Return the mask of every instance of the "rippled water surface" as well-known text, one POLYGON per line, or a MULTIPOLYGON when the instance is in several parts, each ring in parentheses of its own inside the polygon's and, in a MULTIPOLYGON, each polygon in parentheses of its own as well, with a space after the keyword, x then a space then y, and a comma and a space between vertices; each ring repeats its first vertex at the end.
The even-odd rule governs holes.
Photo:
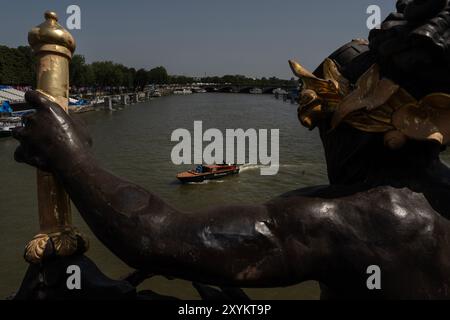
MULTIPOLYGON (((272 96, 236 94, 197 94, 188 96, 170 96, 131 106, 119 111, 96 111, 80 115, 87 124, 94 140, 94 152, 103 165, 118 175, 139 184, 156 193, 175 206, 186 210, 226 203, 260 203, 285 192, 301 187, 327 183, 322 147, 316 131, 310 132, 299 125, 296 116, 296 106, 276 100, 272 96), (192 132, 194 120, 202 120, 204 130, 211 128, 225 129, 230 128, 280 129, 280 170, 277 176, 260 176, 260 166, 244 166, 239 175, 205 183, 182 185, 176 182, 175 173, 190 167, 173 165, 170 158, 171 151, 175 143, 170 141, 172 130, 184 127, 192 132)), ((0 139, 0 258, 0 297, 5 297, 18 288, 27 266, 22 257, 24 246, 38 230, 36 202, 35 169, 15 163, 11 157, 17 144, 13 139, 0 139)), ((118 278, 131 270, 100 244, 74 209, 74 222, 90 239, 91 247, 87 255, 109 276, 118 278)), ((287 288, 265 289, 246 289, 252 298, 316 299, 319 292, 317 284, 312 281, 301 285, 287 288)), ((157 277, 144 283, 141 288, 150 288, 160 293, 175 295, 182 298, 199 298, 188 282, 157 277)), ((444 154, 444 159, 449 160, 448 154, 444 154)))

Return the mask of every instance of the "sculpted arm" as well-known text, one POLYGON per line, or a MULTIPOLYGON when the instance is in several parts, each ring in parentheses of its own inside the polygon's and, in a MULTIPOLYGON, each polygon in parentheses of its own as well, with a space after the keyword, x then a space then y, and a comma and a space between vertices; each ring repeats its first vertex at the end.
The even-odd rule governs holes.
POLYGON ((196 212, 181 212, 167 204, 155 195, 132 183, 117 177, 100 167, 88 150, 89 140, 84 130, 79 127, 57 106, 35 92, 27 93, 27 99, 39 111, 26 119, 26 127, 16 130, 14 135, 22 143, 16 152, 16 159, 55 173, 62 183, 83 217, 96 236, 121 259, 134 268, 205 283, 244 286, 274 286, 287 285, 314 278, 317 264, 323 257, 319 252, 327 252, 315 247, 324 243, 309 237, 319 223, 306 200, 304 204, 284 199, 276 200, 264 205, 252 206, 231 206, 212 208, 196 212), (298 214, 302 215, 302 223, 299 228, 291 223, 298 214))

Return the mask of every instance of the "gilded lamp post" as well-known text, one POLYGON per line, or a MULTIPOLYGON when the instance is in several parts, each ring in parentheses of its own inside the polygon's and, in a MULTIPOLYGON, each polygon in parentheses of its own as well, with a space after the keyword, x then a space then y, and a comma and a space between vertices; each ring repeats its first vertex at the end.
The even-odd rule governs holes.
MULTIPOLYGON (((38 170, 37 175, 37 190, 40 231, 26 247, 25 258, 29 263, 38 263, 50 256, 69 256, 75 253, 84 252, 87 248, 87 243, 72 225, 70 199, 60 183, 52 174, 38 170)), ((37 88, 56 102, 67 112, 69 95, 69 63, 75 50, 75 41, 71 34, 60 25, 56 13, 48 11, 45 14, 45 22, 34 28, 28 33, 28 41, 36 57, 37 63, 37 88)))

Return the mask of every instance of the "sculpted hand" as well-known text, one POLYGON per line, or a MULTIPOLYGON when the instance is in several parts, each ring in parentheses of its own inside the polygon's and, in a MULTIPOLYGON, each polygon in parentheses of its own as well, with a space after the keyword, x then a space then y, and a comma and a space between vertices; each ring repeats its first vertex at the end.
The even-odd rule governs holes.
POLYGON ((68 115, 58 104, 52 101, 43 94, 37 91, 28 91, 25 96, 26 101, 37 111, 35 113, 23 117, 24 126, 13 129, 13 137, 19 141, 20 145, 15 152, 15 160, 19 162, 23 162, 45 171, 53 171, 62 170, 80 161, 89 153, 88 148, 92 145, 92 141, 87 132, 86 128, 77 120, 68 115))

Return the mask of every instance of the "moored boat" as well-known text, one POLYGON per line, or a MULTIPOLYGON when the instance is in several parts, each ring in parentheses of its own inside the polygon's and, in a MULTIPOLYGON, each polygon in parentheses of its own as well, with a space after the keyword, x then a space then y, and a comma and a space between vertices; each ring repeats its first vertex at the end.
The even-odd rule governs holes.
POLYGON ((192 87, 192 92, 195 93, 206 93, 208 92, 204 89, 199 87, 194 87, 193 89, 192 87))
POLYGON ((95 110, 94 109, 94 103, 90 101, 83 99, 69 98, 69 101, 68 110, 70 114, 75 113, 81 113, 91 111, 95 110))
POLYGON ((195 170, 191 170, 179 173, 176 177, 183 183, 196 182, 202 182, 206 180, 209 180, 221 178, 225 176, 237 174, 239 173, 239 166, 235 165, 198 165, 195 170))
POLYGON ((192 90, 185 88, 177 88, 173 93, 176 95, 186 95, 194 93, 192 91, 192 90))
POLYGON ((151 93, 151 97, 162 97, 162 93, 157 89, 151 93))
POLYGON ((8 137, 12 135, 12 129, 16 127, 22 126, 22 122, 21 117, 9 116, 4 116, 0 115, 0 138, 3 137, 8 137))
POLYGON ((258 88, 253 88, 248 92, 251 94, 261 94, 263 93, 262 89, 258 88))

